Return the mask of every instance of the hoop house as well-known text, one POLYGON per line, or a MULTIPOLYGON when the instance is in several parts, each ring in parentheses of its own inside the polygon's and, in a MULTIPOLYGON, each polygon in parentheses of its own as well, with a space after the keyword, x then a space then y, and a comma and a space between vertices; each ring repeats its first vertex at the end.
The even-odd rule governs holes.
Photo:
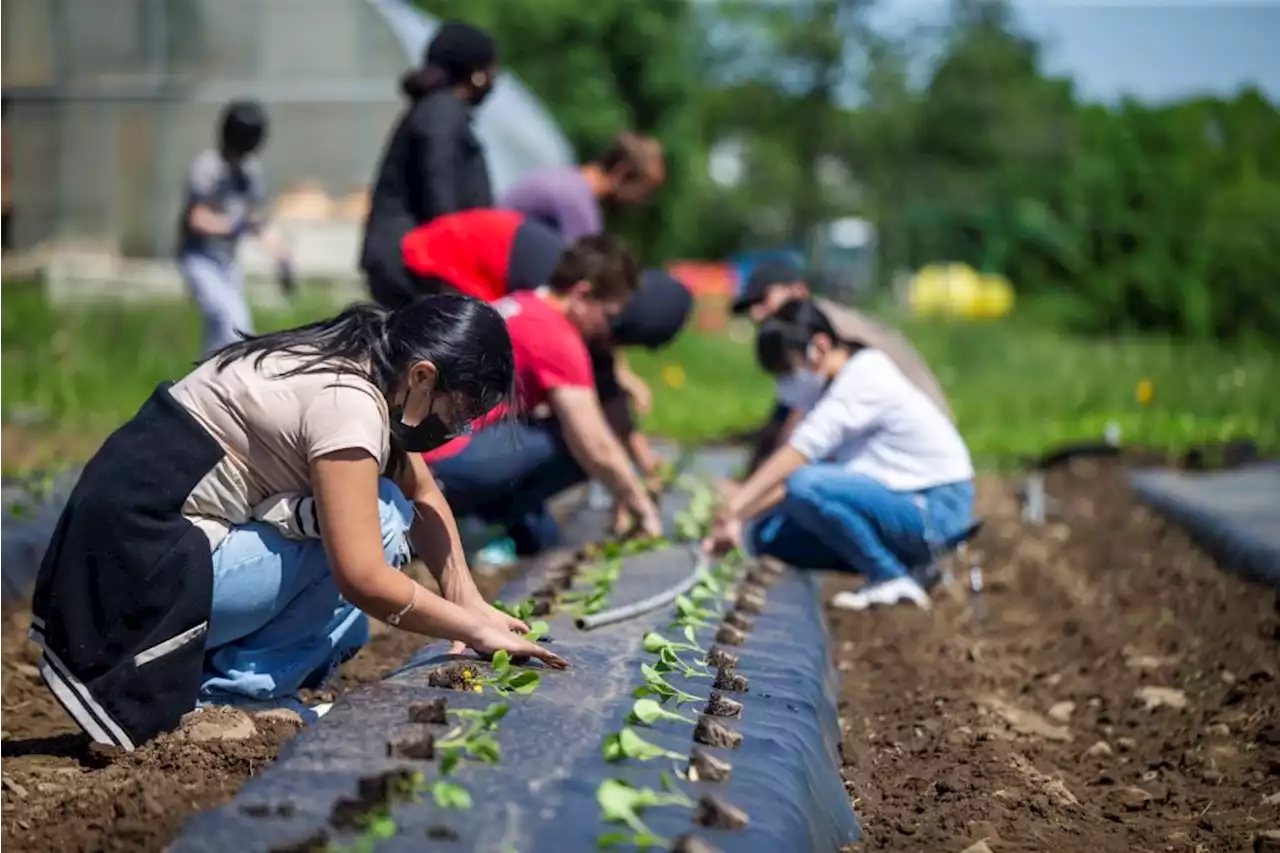
MULTIPOLYGON (((418 61, 438 22, 401 0, 22 0, 2 4, 6 148, 12 155, 12 245, 21 250, 45 243, 86 245, 130 257, 163 257, 172 252, 185 172, 195 154, 211 145, 220 106, 235 97, 253 97, 266 104, 273 125, 263 164, 278 214, 311 224, 317 249, 338 233, 345 235, 337 252, 346 265, 367 203, 366 194, 384 139, 402 107, 397 85, 399 74, 418 61)), ((509 74, 504 74, 476 121, 498 193, 530 168, 572 162, 569 143, 535 97, 509 74)))

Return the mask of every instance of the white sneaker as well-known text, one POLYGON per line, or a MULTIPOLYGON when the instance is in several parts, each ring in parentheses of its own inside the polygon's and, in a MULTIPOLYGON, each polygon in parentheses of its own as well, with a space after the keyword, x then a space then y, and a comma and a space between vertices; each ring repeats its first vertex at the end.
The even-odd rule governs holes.
POLYGON ((931 605, 930 597, 920 584, 908 575, 877 583, 868 584, 854 591, 843 591, 836 594, 830 602, 834 608, 858 611, 866 610, 874 606, 889 606, 904 602, 910 602, 923 609, 929 609, 931 605))

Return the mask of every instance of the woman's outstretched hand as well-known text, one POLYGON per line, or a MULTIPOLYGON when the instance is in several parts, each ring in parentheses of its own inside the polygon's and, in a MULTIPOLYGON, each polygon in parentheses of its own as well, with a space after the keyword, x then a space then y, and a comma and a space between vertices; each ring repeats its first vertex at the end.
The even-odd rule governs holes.
POLYGON ((513 658, 526 657, 536 658, 554 669, 566 669, 569 665, 566 660, 535 643, 515 633, 498 628, 487 622, 477 626, 475 636, 468 642, 455 642, 451 650, 452 654, 459 654, 468 647, 485 657, 491 657, 497 650, 506 650, 513 658))

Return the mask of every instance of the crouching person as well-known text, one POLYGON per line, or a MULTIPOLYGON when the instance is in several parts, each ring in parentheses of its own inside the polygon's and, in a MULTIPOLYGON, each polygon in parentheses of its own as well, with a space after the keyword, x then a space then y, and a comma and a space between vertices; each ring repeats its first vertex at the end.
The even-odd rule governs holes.
POLYGON ((301 688, 319 684, 368 638, 367 614, 414 633, 456 640, 484 654, 501 649, 564 666, 564 661, 513 633, 526 627, 484 603, 469 574, 450 510, 418 454, 445 442, 474 417, 506 401, 513 383, 513 361, 505 324, 491 307, 459 295, 427 296, 396 311, 357 305, 334 319, 238 342, 219 351, 176 384, 161 385, 135 416, 111 436, 86 467, 70 498, 42 563, 34 596, 32 636, 43 648, 40 674, 74 719, 96 741, 129 749, 172 727, 199 703, 306 709, 294 698, 301 688), (442 595, 426 590, 400 570, 413 552, 423 560, 438 580, 442 595))
POLYGON ((865 574, 868 582, 857 591, 838 594, 833 605, 856 610, 905 602, 928 608, 929 597, 910 571, 931 561, 933 548, 964 530, 971 521, 973 499, 973 468, 966 445, 944 412, 883 353, 839 338, 827 316, 810 300, 796 300, 785 305, 761 325, 757 345, 761 363, 776 376, 807 370, 826 390, 790 436, 722 506, 706 547, 717 552, 741 543, 753 556, 770 556, 801 568, 842 570, 865 574))
POLYGON ((510 294, 493 304, 506 320, 514 354, 519 406, 515 417, 492 421, 426 457, 457 516, 472 516, 506 531, 516 554, 534 554, 556 544, 558 532, 544 504, 555 495, 592 477, 602 483, 644 534, 654 536, 662 534, 658 510, 632 466, 626 450, 610 427, 597 394, 587 342, 602 338, 635 289, 637 274, 632 257, 614 239, 604 235, 580 239, 567 249, 545 287, 510 294))

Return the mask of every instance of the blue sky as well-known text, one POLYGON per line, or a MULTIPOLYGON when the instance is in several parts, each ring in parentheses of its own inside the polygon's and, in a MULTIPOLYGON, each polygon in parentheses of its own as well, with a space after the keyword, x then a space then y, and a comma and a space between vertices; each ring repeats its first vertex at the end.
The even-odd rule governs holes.
MULTIPOLYGON (((1208 0, 1192 3, 1173 0, 1142 2, 1067 2, 1059 0, 1013 0, 1023 27, 1045 43, 1045 66, 1052 73, 1074 77, 1080 94, 1087 99, 1111 101, 1128 94, 1146 100, 1174 99, 1197 93, 1229 94, 1252 82, 1274 101, 1280 101, 1280 2, 1232 2, 1208 0)), ((926 23, 946 13, 946 0, 883 0, 876 17, 888 29, 926 23)))

